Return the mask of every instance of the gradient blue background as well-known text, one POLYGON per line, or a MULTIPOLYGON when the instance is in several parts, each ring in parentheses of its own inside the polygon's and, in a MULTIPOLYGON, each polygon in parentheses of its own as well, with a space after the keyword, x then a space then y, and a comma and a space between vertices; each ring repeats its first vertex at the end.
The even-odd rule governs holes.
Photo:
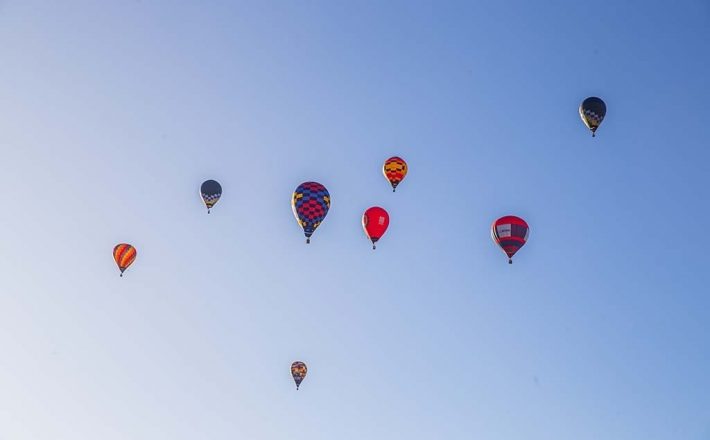
POLYGON ((706 0, 686 1, 267 2, 63 1, 0 1, 0 440, 388 439, 623 440, 710 439, 710 369, 708 245, 710 5, 706 0), (292 189, 307 179, 321 182, 332 192, 332 210, 308 247, 290 211, 292 189), (511 267, 488 235, 492 220, 506 214, 518 214, 531 224, 530 240, 511 267), (390 229, 374 253, 359 226, 362 211, 379 204, 391 213, 390 229), (602 96, 610 110, 594 140, 577 116, 578 104, 588 95, 602 96), (394 195, 380 172, 383 159, 396 154, 408 159, 411 173, 394 195), (222 182, 225 195, 208 217, 197 194, 200 183, 210 177, 222 182), (117 242, 130 242, 139 249, 136 263, 120 279, 110 252, 117 242), (297 393, 288 370, 292 360, 307 361, 310 373, 297 393))

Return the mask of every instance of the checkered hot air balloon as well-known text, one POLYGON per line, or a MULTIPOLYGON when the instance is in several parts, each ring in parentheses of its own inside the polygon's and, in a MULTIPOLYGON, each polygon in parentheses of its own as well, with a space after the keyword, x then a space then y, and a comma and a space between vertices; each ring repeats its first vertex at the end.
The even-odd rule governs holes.
POLYGON ((405 177, 407 173, 408 169, 407 163, 400 157, 395 156, 391 157, 384 162, 383 169, 383 173, 386 178, 390 183, 393 189, 393 192, 395 192, 396 188, 402 181, 405 177))
POLYGON ((207 180, 202 183, 200 190, 200 194, 207 209, 207 212, 210 213, 211 208, 217 203, 221 196, 222 192, 222 187, 217 181, 213 180, 207 180))
POLYGON ((512 264, 512 256, 526 243, 529 233, 529 228, 527 223, 521 218, 514 216, 504 216, 495 221, 492 225, 491 230, 491 235, 494 242, 499 245, 509 258, 509 263, 512 264))
POLYGON ((362 219, 362 225, 366 235, 371 241, 373 245, 373 250, 376 249, 375 243, 383 236, 387 229, 389 224, 389 216, 386 210, 380 207, 375 206, 368 209, 364 212, 362 219))
POLYGON ((292 209, 298 223, 302 228, 307 239, 306 242, 310 244, 310 238, 318 226, 322 223, 328 212, 331 201, 329 193, 325 187, 321 184, 316 182, 306 182, 299 185, 294 192, 292 198, 292 209))
POLYGON ((582 120, 587 127, 592 132, 592 136, 595 137, 595 133, 605 117, 606 111, 606 106, 603 100, 597 97, 587 97, 582 103, 579 108, 579 113, 582 120))
POLYGON ((133 246, 129 244, 122 243, 115 246, 113 252, 113 256, 116 263, 120 271, 120 276, 122 277, 125 270, 134 262, 137 255, 137 251, 133 246))
POLYGON ((307 367, 305 363, 300 361, 294 361, 291 366, 291 374, 296 384, 297 390, 298 390, 307 373, 307 367))

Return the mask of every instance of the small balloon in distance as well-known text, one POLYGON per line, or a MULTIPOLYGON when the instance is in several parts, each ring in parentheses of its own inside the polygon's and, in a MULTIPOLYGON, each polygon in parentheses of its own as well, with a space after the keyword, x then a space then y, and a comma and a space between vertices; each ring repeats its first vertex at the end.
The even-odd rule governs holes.
POLYGON ((209 214, 212 207, 218 202, 222 194, 222 187, 217 181, 213 180, 207 180, 202 183, 200 190, 200 194, 205 205, 209 214))
POLYGON ((579 113, 583 122, 592 133, 592 137, 595 137, 596 132, 603 120, 606 114, 606 105, 603 100, 597 97, 587 97, 581 104, 579 108, 579 113))
POLYGON ((297 390, 298 390, 307 373, 307 367, 305 363, 301 361, 294 361, 291 366, 291 374, 296 384, 297 390))

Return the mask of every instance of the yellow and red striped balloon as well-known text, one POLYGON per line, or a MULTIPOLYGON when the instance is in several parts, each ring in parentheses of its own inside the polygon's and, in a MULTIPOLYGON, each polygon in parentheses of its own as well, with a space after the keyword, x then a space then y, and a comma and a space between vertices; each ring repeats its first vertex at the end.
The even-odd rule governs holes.
POLYGON ((121 273, 120 276, 123 277, 123 272, 133 263, 137 255, 137 251, 133 246, 129 244, 122 243, 115 246, 113 252, 113 256, 116 263, 121 273))

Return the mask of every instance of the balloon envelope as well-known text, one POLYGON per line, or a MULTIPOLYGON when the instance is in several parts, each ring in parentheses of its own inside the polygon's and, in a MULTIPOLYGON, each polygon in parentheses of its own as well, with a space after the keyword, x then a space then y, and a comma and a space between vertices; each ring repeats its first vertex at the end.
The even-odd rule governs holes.
POLYGON ((606 113, 606 106, 603 100, 597 97, 589 97, 583 101, 579 108, 579 112, 580 116, 587 128, 591 130, 593 136, 603 120, 606 113))
POLYGON ((298 223, 303 229, 308 243, 316 228, 322 223, 328 212, 331 199, 328 191, 322 184, 315 182, 304 182, 297 187, 292 196, 292 209, 298 223))
POLYGON ((305 377, 307 373, 307 367, 305 363, 300 361, 294 361, 291 366, 291 373, 294 380, 298 389, 300 385, 305 377))
POLYGON ((392 187, 394 192, 396 188, 402 181, 405 177, 407 173, 408 169, 407 163, 400 157, 395 156, 391 157, 384 162, 383 169, 383 173, 386 178, 390 183, 392 187))
POLYGON ((204 203, 207 208, 208 212, 217 203, 221 196, 222 192, 222 187, 217 181, 213 180, 206 180, 201 186, 200 193, 204 203))
POLYGON ((509 258, 509 263, 512 263, 512 256, 526 243, 529 233, 529 228, 527 223, 521 218, 514 216, 504 216, 493 222, 491 229, 491 236, 495 243, 499 245, 509 258))
POLYGON ((389 216, 386 210, 380 207, 375 206, 367 209, 364 213, 362 219, 362 225, 366 235, 373 242, 373 249, 375 249, 375 243, 383 236, 387 229, 389 224, 389 216))
POLYGON ((116 263, 120 271, 122 276, 124 271, 134 262, 137 255, 137 251, 133 246, 129 244, 122 243, 115 246, 113 252, 113 256, 116 263))

